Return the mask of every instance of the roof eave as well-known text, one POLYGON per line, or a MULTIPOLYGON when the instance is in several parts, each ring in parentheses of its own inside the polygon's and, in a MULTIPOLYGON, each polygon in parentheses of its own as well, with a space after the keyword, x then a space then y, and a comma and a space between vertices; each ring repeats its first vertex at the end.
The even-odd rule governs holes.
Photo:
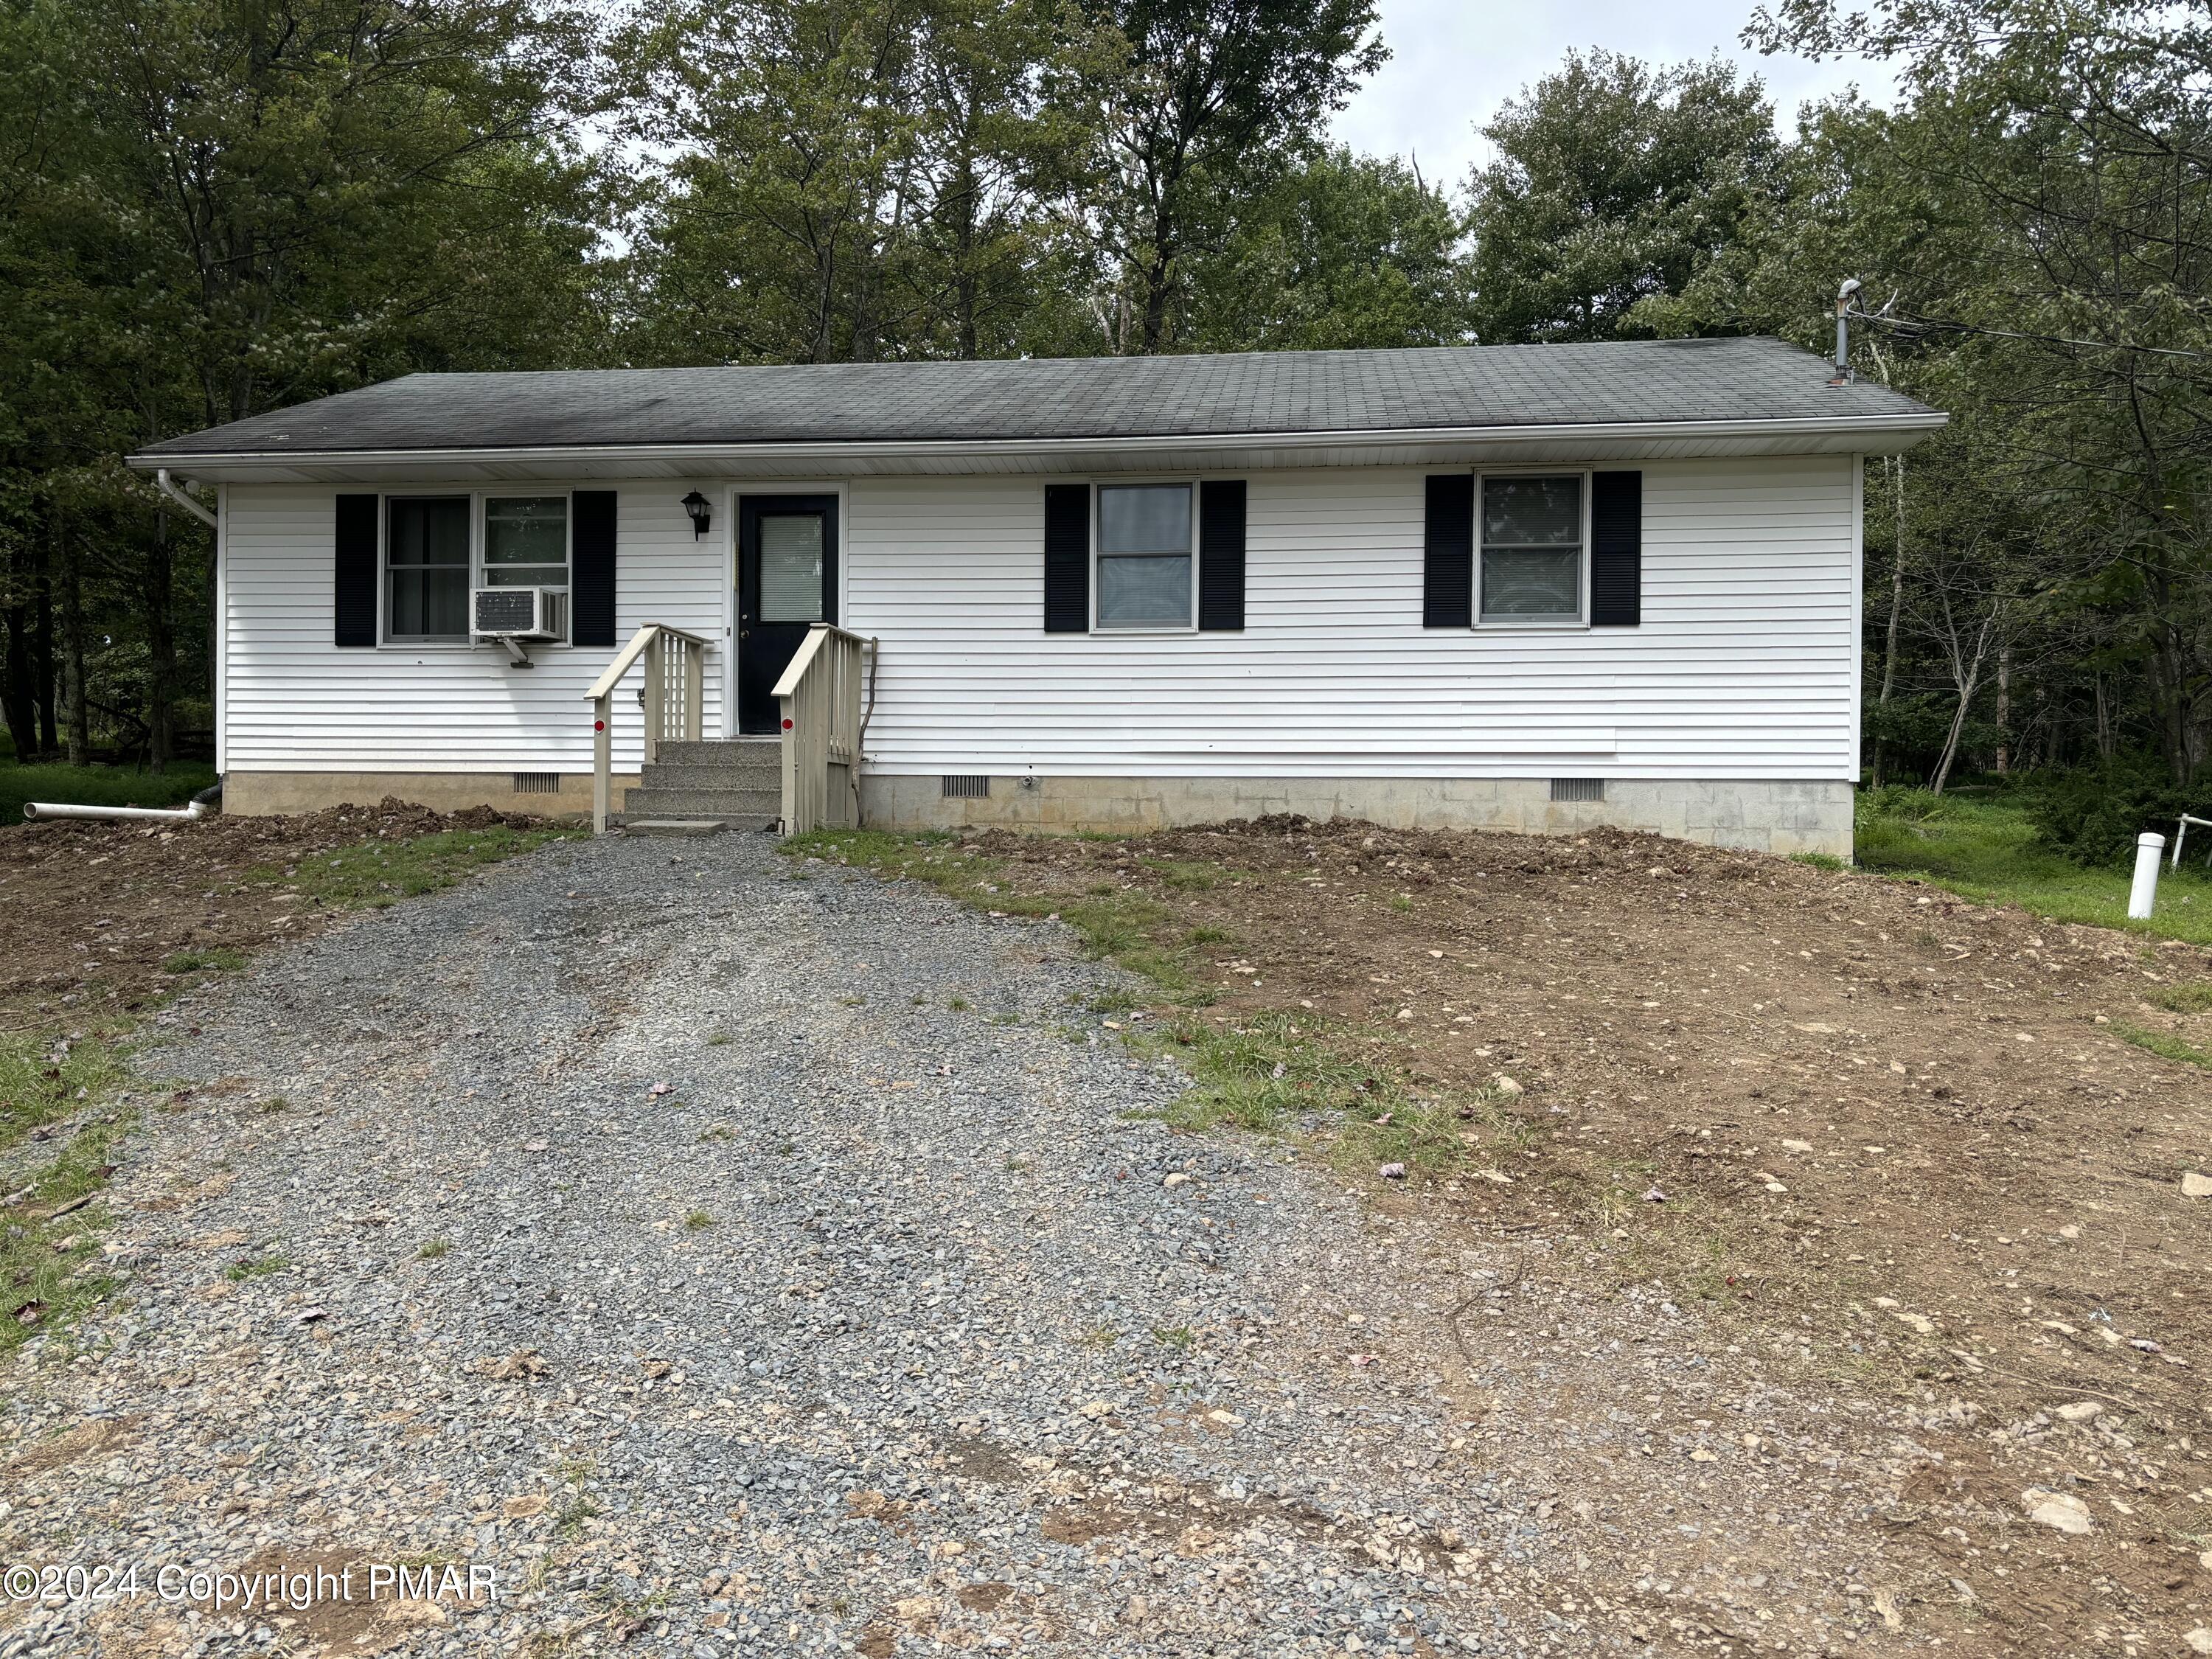
POLYGON ((1526 424, 1439 428, 1061 438, 819 441, 732 443, 620 444, 212 451, 165 450, 128 456, 125 463, 143 471, 162 468, 213 482, 337 476, 529 476, 562 471, 605 476, 729 476, 951 471, 1042 471, 1077 469, 1090 462, 1122 470, 1151 463, 1190 465, 1194 458, 1236 458, 1244 465, 1439 464, 1461 459, 1478 462, 1549 453, 1586 453, 1602 459, 1765 453, 1897 453, 1948 424, 1941 410, 1791 418, 1526 424), (1361 460, 1326 459, 1355 453, 1361 460))

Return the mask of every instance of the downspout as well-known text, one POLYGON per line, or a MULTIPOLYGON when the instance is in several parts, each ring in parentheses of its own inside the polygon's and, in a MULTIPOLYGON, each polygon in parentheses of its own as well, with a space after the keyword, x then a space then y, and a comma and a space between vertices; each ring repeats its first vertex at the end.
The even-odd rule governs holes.
POLYGON ((216 527, 217 520, 215 513, 191 496, 173 480, 167 469, 156 469, 155 478, 155 486, 167 497, 211 529, 216 527))

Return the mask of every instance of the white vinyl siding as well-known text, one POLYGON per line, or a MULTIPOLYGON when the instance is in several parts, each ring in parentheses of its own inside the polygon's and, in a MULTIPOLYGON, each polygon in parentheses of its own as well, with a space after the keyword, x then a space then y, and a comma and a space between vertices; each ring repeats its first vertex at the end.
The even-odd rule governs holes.
MULTIPOLYGON (((583 694, 619 648, 532 645, 532 667, 511 668, 496 646, 391 642, 374 648, 338 648, 332 644, 335 497, 342 486, 228 485, 225 492, 222 582, 223 702, 220 738, 225 768, 249 770, 509 772, 589 772, 592 762, 591 709, 583 694)), ((720 732, 727 553, 720 528, 697 540, 678 500, 685 487, 656 481, 576 486, 617 490, 617 641, 649 619, 685 628, 717 641, 706 659, 704 730, 720 732)), ((634 673, 615 701, 617 769, 635 770, 641 761, 641 724, 634 673)), ((539 495, 566 488, 533 483, 510 493, 539 495)), ((386 486, 386 495, 453 493, 386 486)))
POLYGON ((1042 487, 1037 478, 855 479, 848 490, 847 626, 882 640, 882 695, 868 730, 869 767, 884 774, 1134 775, 1844 779, 1852 775, 1856 644, 1854 464, 1849 456, 1650 463, 1644 470, 1643 626, 1587 631, 1427 630, 1421 626, 1424 479, 1429 469, 1254 471, 1249 477, 1246 630, 1240 634, 1124 637, 1042 633, 1042 487))
MULTIPOLYGON (((1435 468, 1252 469, 1248 479, 1246 629, 1241 633, 1051 635, 1042 632, 1043 484, 1040 476, 852 479, 845 488, 840 581, 846 627, 881 640, 878 699, 866 733, 869 768, 895 775, 1844 780, 1855 775, 1856 463, 1842 455, 1646 462, 1644 471, 1643 626, 1635 629, 1425 630, 1421 616, 1424 478, 1435 468)), ((533 647, 534 667, 510 669, 495 647, 332 647, 333 486, 230 484, 224 489, 221 733, 224 766, 242 770, 587 772, 591 762, 587 688, 612 649, 533 647)), ((715 527, 696 541, 679 501, 688 483, 652 479, 582 485, 618 491, 617 637, 658 620, 708 635, 705 731, 723 732, 730 495, 714 489, 715 527)), ((635 678, 616 699, 617 769, 640 763, 635 678)), ((551 480, 516 494, 566 489, 551 480)))

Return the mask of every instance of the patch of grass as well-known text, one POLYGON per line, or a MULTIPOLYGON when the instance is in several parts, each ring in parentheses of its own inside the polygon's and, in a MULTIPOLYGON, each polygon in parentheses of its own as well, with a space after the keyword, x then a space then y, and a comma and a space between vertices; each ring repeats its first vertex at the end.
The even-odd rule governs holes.
POLYGON ((0 763, 0 825, 22 823, 22 803, 32 800, 80 805, 176 807, 185 804, 192 795, 210 787, 216 781, 213 767, 195 763, 173 764, 160 776, 128 767, 100 765, 70 766, 61 763, 21 765, 0 763))
POLYGON ((965 997, 955 994, 947 1000, 946 1007, 951 1012, 964 1012, 969 1009, 972 1006, 965 997))
POLYGON ((234 1283, 242 1283, 282 1272, 291 1265, 289 1259, 280 1253, 272 1251, 258 1257, 240 1257, 225 1268, 224 1277, 234 1283))
POLYGON ((1120 1334, 1115 1328, 1101 1323, 1088 1329, 1078 1340, 1079 1346, 1097 1352, 1110 1348, 1118 1341, 1120 1334))
POLYGON ((15 1146, 29 1133, 101 1100, 125 1075, 119 1051, 112 1041, 97 1036, 75 1040, 29 1033, 0 1034, 0 1152, 15 1146))
POLYGON ((1188 945, 1200 946, 1233 942, 1234 935, 1225 929, 1208 925, 1200 925, 1188 929, 1182 936, 1184 943, 1188 945))
POLYGON ((1156 1342, 1180 1352, 1188 1352, 1195 1346, 1197 1339, 1194 1332, 1187 1326, 1152 1327, 1151 1334, 1156 1342))
POLYGON ((702 1208, 694 1208, 686 1214, 684 1224, 687 1231, 702 1231, 712 1225, 712 1218, 709 1212, 702 1208))
POLYGON ((135 1121, 128 1112, 80 1129, 33 1182, 28 1198, 0 1237, 0 1356, 33 1337, 63 1328, 113 1291, 116 1280, 98 1270, 99 1231, 106 1224, 104 1208, 95 1201, 58 1216, 54 1212, 99 1193, 113 1172, 112 1152, 135 1121))
MULTIPOLYGON (((301 860, 289 883, 313 902, 349 908, 386 908, 400 899, 450 887, 474 871, 584 832, 571 826, 553 826, 520 830, 501 824, 483 829, 448 830, 400 840, 372 840, 301 860)), ((285 880, 283 872, 264 866, 250 873, 252 879, 285 880)))
POLYGON ((235 947, 213 946, 179 951, 165 958, 161 965, 163 972, 171 975, 183 975, 198 971, 236 971, 246 966, 246 956, 235 947))
POLYGON ((707 1039, 707 1046, 725 1046, 730 1044, 733 1040, 731 1035, 725 1031, 717 1031, 711 1034, 707 1039))
POLYGON ((1815 868, 1832 872, 1839 872, 1850 867, 1845 860, 1832 854, 1815 852, 1798 852, 1788 855, 1791 860, 1815 868))
POLYGON ((2147 999, 2155 1006, 2173 1012, 2191 1013, 2212 1010, 2212 983, 2199 981, 2160 987, 2148 993, 2147 999))
POLYGON ((448 1254, 450 1249, 449 1242, 441 1237, 427 1240, 420 1246, 416 1253, 416 1259, 428 1261, 441 1259, 448 1254))
POLYGON ((2115 1035, 2162 1058, 2212 1070, 2212 1050, 2173 1035, 2117 1021, 2110 1027, 2115 1035))
POLYGON ((1974 799, 1892 788, 1860 796, 1856 830, 1856 860, 1860 868, 1887 875, 1913 877, 1978 902, 2014 905, 2057 921, 2118 928, 2212 945, 2212 882, 2199 862, 2162 872, 2154 912, 2149 921, 2132 921, 2125 915, 2131 872, 2124 866, 2081 866, 2039 843, 2024 804, 2015 799, 1974 799))
POLYGON ((1219 866, 1200 862, 1185 862, 1146 858, 1139 860, 1142 866, 1158 874, 1167 887, 1179 890, 1208 890, 1218 885, 1227 872, 1219 866))

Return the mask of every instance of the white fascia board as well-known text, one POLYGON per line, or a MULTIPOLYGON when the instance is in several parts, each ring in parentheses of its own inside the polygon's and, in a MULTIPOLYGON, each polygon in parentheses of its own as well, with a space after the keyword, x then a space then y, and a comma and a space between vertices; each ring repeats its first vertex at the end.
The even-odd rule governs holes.
POLYGON ((1783 420, 1717 420, 1102 438, 567 446, 509 447, 162 453, 125 458, 137 470, 161 469, 208 481, 286 482, 352 477, 419 479, 544 476, 668 477, 787 476, 798 470, 830 476, 944 472, 1018 472, 1176 465, 1200 468, 1478 463, 1571 453, 1626 459, 1709 454, 1901 452, 1948 424, 1948 415, 1934 412, 1783 420))

